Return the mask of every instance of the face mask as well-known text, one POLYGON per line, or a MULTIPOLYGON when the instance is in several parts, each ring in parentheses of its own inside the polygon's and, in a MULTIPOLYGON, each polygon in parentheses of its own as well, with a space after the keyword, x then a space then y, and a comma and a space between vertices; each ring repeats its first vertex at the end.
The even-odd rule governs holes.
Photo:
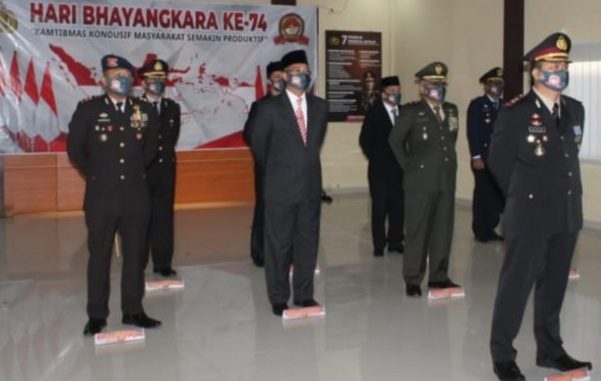
POLYGON ((446 87, 443 85, 430 85, 425 87, 425 96, 430 99, 434 101, 440 102, 444 101, 446 94, 446 87))
POLYGON ((504 91, 504 87, 499 85, 492 85, 494 86, 490 86, 489 90, 491 94, 500 97, 502 96, 504 91))
POLYGON ((288 84, 301 90, 304 91, 308 89, 311 83, 311 76, 307 73, 293 73, 295 74, 288 73, 288 84))
POLYGON ((115 77, 107 77, 108 89, 113 92, 120 95, 128 95, 132 88, 133 80, 131 77, 123 76, 119 76, 115 77))
POLYGON ((147 83, 147 89, 151 92, 155 94, 161 95, 164 91, 166 86, 165 81, 160 79, 156 79, 151 81, 147 83))
POLYGON ((271 82, 271 85, 274 90, 280 93, 285 89, 286 83, 284 79, 278 79, 278 80, 271 82))
POLYGON ((539 71, 543 74, 543 78, 540 81, 543 85, 551 90, 556 91, 562 91, 568 86, 569 82, 569 72, 566 70, 562 70, 553 72, 541 70, 539 71))
POLYGON ((391 104, 394 105, 396 105, 400 104, 401 98, 401 94, 399 93, 395 93, 391 94, 386 94, 386 101, 391 104))

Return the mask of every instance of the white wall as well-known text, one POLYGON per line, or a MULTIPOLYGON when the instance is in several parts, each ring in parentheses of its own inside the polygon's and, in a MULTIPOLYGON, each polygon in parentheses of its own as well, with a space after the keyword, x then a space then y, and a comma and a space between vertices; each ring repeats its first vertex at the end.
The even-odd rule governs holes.
MULTIPOLYGON (((383 39, 383 75, 400 75, 404 102, 417 98, 413 74, 427 63, 436 60, 443 60, 450 68, 448 100, 459 106, 461 134, 457 146, 459 164, 457 198, 471 200, 473 181, 469 165, 469 156, 465 132, 465 113, 470 100, 481 93, 478 79, 482 73, 495 66, 502 65, 503 41, 503 0, 297 0, 298 6, 310 5, 319 7, 319 58, 320 72, 319 93, 325 95, 325 60, 323 36, 326 30, 380 31, 383 39)), ((563 2, 544 0, 526 0, 525 19, 525 49, 527 50, 554 31, 565 30, 576 43, 601 42, 601 0, 575 0, 563 2)), ((366 163, 358 146, 359 123, 331 123, 323 150, 324 186, 328 189, 349 190, 366 189, 366 163)), ((584 209, 587 220, 601 225, 601 164, 582 163, 582 172, 585 189, 584 209)), ((221 0, 209 2, 251 4, 270 4, 267 0, 248 0, 242 1, 221 0)), ((585 128, 600 128, 588 124, 585 128)))

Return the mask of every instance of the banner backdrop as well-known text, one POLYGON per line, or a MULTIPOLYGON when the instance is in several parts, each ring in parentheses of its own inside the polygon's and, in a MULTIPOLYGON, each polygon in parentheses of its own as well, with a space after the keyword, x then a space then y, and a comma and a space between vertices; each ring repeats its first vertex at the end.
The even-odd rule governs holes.
MULTIPOLYGON (((106 54, 112 53, 124 56, 137 67, 154 58, 164 59, 171 65, 166 95, 180 103, 182 110, 182 127, 178 150, 242 147, 241 131, 251 103, 266 93, 265 67, 269 62, 294 49, 306 49, 314 78, 317 78, 317 9, 312 7, 258 6, 200 4, 160 1, 78 0, 60 3, 55 1, 0 0, 0 153, 65 151, 68 124, 78 101, 86 97, 103 93, 98 81, 101 75, 100 58, 106 54)), ((141 88, 138 80, 133 93, 141 95, 141 88)))

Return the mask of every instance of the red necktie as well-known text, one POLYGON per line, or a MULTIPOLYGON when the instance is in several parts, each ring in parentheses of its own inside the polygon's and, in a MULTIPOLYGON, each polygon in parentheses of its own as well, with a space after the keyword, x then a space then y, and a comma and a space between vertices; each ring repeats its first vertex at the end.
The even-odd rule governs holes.
POLYGON ((302 97, 298 97, 297 100, 297 106, 295 112, 296 121, 304 144, 306 147, 307 143, 307 128, 305 123, 305 119, 303 114, 302 105, 302 97))

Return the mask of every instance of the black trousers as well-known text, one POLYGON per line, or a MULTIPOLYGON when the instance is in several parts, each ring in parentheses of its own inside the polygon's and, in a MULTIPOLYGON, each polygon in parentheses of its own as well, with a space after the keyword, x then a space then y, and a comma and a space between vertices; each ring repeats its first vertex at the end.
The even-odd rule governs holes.
POLYGON ((175 186, 175 165, 172 163, 154 163, 155 166, 160 165, 160 168, 153 168, 148 175, 148 180, 151 203, 151 215, 149 228, 148 247, 149 252, 147 256, 152 256, 153 267, 158 269, 167 268, 171 268, 174 252, 174 208, 175 186))
POLYGON ((122 253, 121 296, 121 307, 123 314, 137 314, 143 312, 142 299, 144 295, 144 270, 146 258, 146 240, 148 228, 149 215, 148 211, 115 214, 86 211, 85 218, 88 231, 88 245, 89 255, 87 271, 88 300, 87 309, 88 317, 104 319, 109 315, 108 303, 110 290, 110 269, 115 233, 119 233, 121 239, 122 253))
POLYGON ((403 244, 404 240, 404 193, 402 183, 402 172, 398 173, 398 178, 394 174, 384 173, 377 171, 369 170, 368 173, 369 186, 371 199, 371 225, 373 245, 375 250, 383 250, 388 241, 388 247, 397 248, 403 244), (386 233, 386 220, 388 220, 388 230, 386 233))
POLYGON ((406 226, 406 242, 403 266, 403 274, 406 284, 420 284, 425 275, 427 261, 429 257, 429 281, 434 282, 446 281, 448 277, 448 270, 454 223, 454 212, 455 204, 454 191, 443 191, 433 192, 412 190, 405 193, 406 226))
POLYGON ((264 208, 262 186, 263 177, 258 166, 255 165, 255 205, 253 215, 251 234, 251 258, 256 261, 260 262, 264 262, 264 252, 263 248, 264 234, 264 208))
POLYGON ((526 232, 520 232, 515 235, 506 234, 507 253, 501 271, 494 310, 490 345, 493 361, 510 361, 515 360, 517 353, 512 343, 519 331, 526 304, 531 291, 534 286, 534 330, 537 347, 537 358, 555 358, 564 354, 560 332, 560 315, 568 280, 572 257, 578 234, 550 234, 526 232))
POLYGON ((318 249, 321 203, 320 198, 316 197, 311 200, 306 200, 293 204, 282 204, 265 202, 265 238, 264 242, 265 256, 265 271, 269 301, 273 304, 280 303, 286 303, 290 297, 290 289, 289 274, 290 266, 294 265, 293 285, 294 297, 294 302, 301 302, 313 298, 314 286, 313 281, 318 249))
POLYGON ((504 206, 503 196, 501 191, 492 175, 488 169, 480 170, 472 170, 474 175, 475 185, 473 195, 472 214, 473 212, 472 229, 476 237, 480 239, 488 239, 493 236, 495 227, 498 225, 504 206))

